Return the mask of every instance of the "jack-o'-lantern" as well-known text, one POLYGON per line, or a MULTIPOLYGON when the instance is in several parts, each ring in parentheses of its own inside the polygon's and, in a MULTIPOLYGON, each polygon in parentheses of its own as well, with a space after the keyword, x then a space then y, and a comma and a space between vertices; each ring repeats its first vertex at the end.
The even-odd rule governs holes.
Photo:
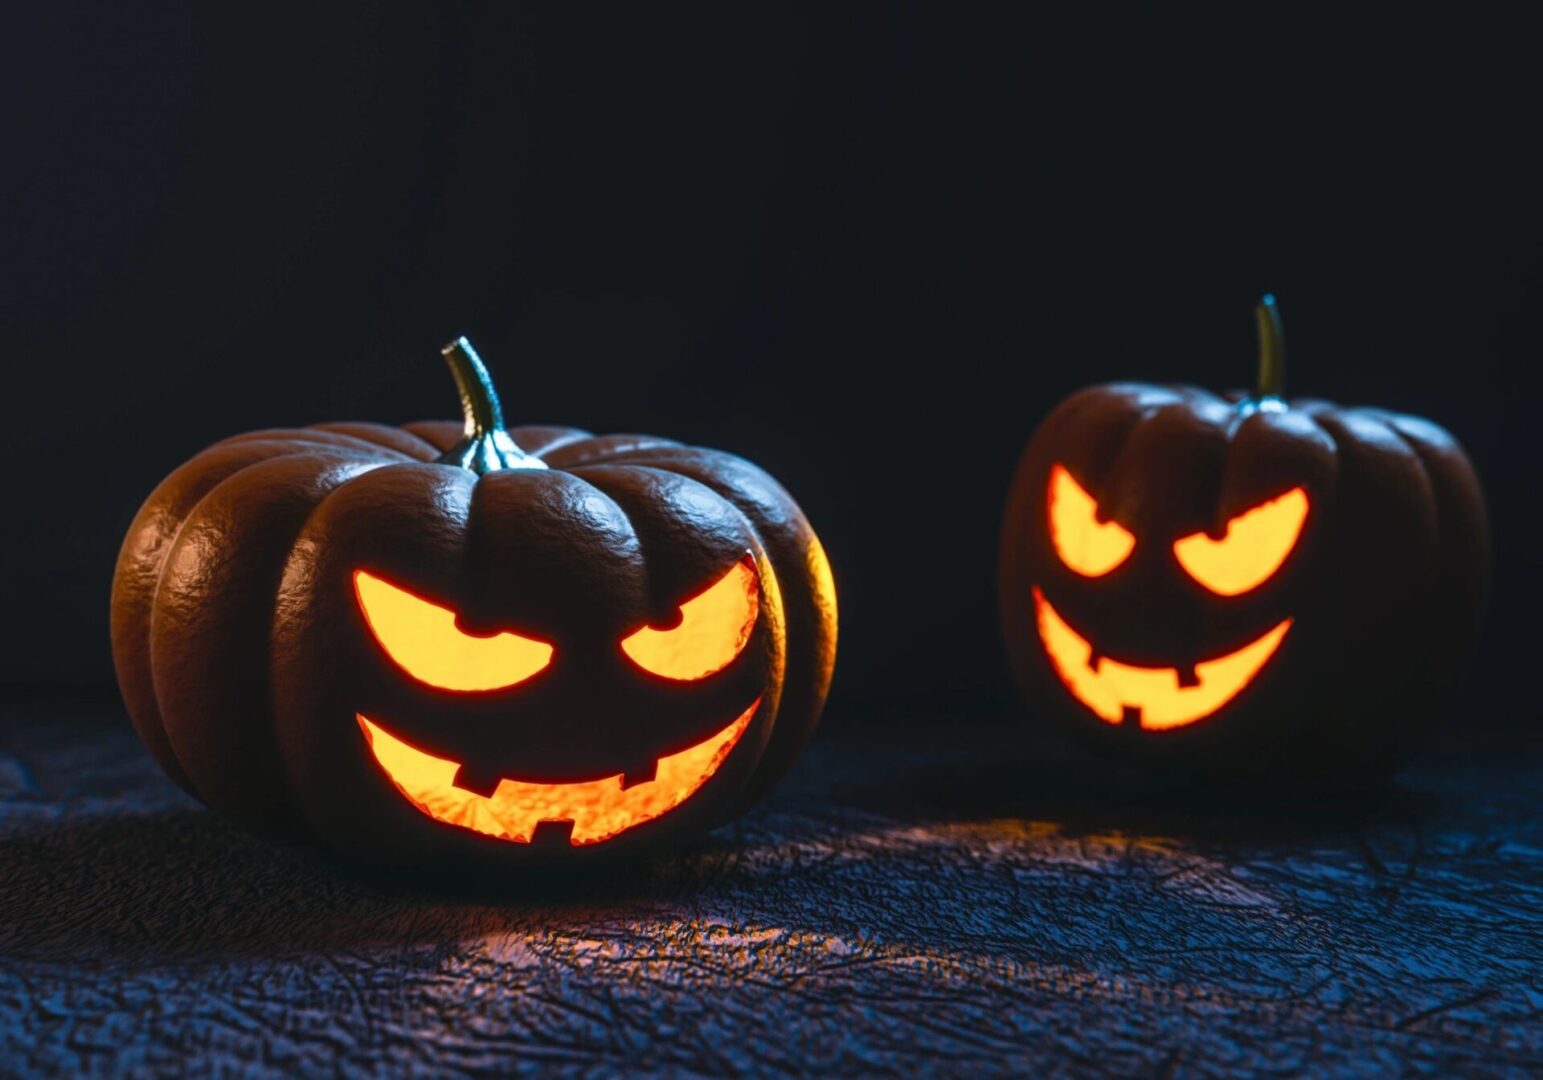
POLYGON ((499 402, 477 354, 463 338, 444 350, 461 394, 465 423, 343 423, 241 434, 202 451, 155 489, 130 529, 117 566, 112 609, 113 647, 121 688, 138 731, 165 771, 206 804, 256 828, 320 840, 351 856, 384 864, 577 862, 650 850, 722 822, 766 790, 791 764, 819 717, 832 672, 836 631, 835 591, 822 547, 796 504, 772 478, 740 457, 644 435, 595 436, 573 428, 504 428, 499 402))
POLYGON ((1034 433, 1012 481, 1001 538, 999 596, 1004 638, 1016 675, 1036 708, 1066 731, 1101 750, 1226 778, 1277 776, 1341 787, 1396 768, 1420 746, 1460 676, 1475 640, 1487 577, 1488 539, 1482 495, 1473 470, 1454 438, 1430 421, 1381 410, 1283 398, 1284 352, 1276 303, 1269 297, 1259 306, 1260 372, 1256 393, 1221 396, 1191 387, 1122 383, 1086 388, 1061 403, 1034 433))

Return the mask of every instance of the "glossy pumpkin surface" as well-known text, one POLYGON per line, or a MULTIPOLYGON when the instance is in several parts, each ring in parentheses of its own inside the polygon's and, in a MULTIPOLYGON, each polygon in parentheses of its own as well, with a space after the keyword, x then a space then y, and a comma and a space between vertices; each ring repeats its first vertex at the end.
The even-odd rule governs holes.
MULTIPOLYGON (((834 663, 836 609, 830 570, 815 533, 789 495, 759 468, 733 455, 644 435, 595 436, 573 428, 504 428, 495 408, 463 423, 335 424, 241 434, 202 451, 157 487, 132 525, 120 556, 113 594, 113 647, 121 688, 140 735, 167 773, 210 806, 254 827, 320 840, 351 856, 386 864, 575 862, 653 849, 724 821, 768 788, 791 765, 819 718, 834 663)), ((459 371, 464 398, 482 368, 459 371)))
POLYGON ((1346 784, 1397 767, 1419 748, 1460 677, 1476 637, 1488 572, 1488 539, 1482 496, 1472 467, 1452 436, 1427 420, 1373 408, 1346 408, 1316 400, 1286 400, 1273 393, 1219 395, 1195 388, 1126 383, 1091 387, 1064 401, 1036 430, 1012 479, 1001 539, 999 595, 1003 632, 1014 671, 1038 712, 1095 748, 1171 767, 1195 766, 1223 778, 1267 774, 1346 784))

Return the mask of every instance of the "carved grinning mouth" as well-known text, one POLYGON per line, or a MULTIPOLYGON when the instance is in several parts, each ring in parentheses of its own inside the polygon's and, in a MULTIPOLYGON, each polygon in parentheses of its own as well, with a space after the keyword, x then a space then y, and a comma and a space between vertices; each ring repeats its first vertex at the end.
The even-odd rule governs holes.
POLYGON ((717 771, 742 736, 761 702, 759 697, 742 714, 712 736, 680 752, 659 758, 653 779, 625 787, 622 772, 596 780, 557 784, 539 783, 500 778, 490 796, 479 795, 454 784, 462 763, 431 755, 404 742, 362 714, 355 714, 374 759, 410 803, 434 820, 514 843, 530 843, 542 822, 572 822, 569 844, 577 847, 600 843, 668 812, 692 796, 717 771))
POLYGON ((1289 617, 1244 647, 1212 660, 1195 663, 1195 685, 1181 686, 1178 669, 1137 667, 1101 657, 1093 664, 1091 643, 1071 629, 1037 587, 1033 590, 1039 634, 1058 676, 1076 698, 1099 717, 1112 724, 1122 723, 1128 709, 1139 712, 1139 727, 1152 731, 1182 727, 1211 715, 1232 700, 1250 682, 1274 654, 1293 622, 1289 617))

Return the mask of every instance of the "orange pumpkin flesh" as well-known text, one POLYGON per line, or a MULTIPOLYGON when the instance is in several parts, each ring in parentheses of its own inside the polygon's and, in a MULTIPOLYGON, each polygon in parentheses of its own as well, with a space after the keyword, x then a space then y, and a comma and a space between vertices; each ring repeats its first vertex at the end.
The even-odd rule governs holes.
MULTIPOLYGON (((1277 649, 1293 621, 1288 617, 1253 641, 1221 656, 1193 661, 1192 685, 1183 685, 1177 667, 1152 668, 1121 663, 1103 655, 1094 660, 1095 645, 1072 629, 1036 585, 1033 589, 1036 628, 1050 661, 1068 692, 1102 720, 1117 725, 1133 715, 1138 726, 1151 730, 1176 728, 1202 720, 1223 707, 1248 685, 1277 649)), ((1307 516, 1309 498, 1300 486, 1230 518, 1218 539, 1199 531, 1172 542, 1173 554, 1189 576, 1217 595, 1238 596, 1260 586, 1279 570, 1296 545, 1307 516)), ((1062 564, 1080 576, 1096 579, 1114 571, 1135 550, 1136 536, 1113 521, 1100 521, 1097 504, 1064 465, 1055 462, 1050 471, 1046 515, 1052 545, 1062 564)))
MULTIPOLYGON (((462 786, 464 763, 427 752, 390 733, 383 723, 361 714, 355 715, 376 762, 409 802, 434 820, 511 842, 531 844, 539 826, 570 824, 569 841, 574 847, 599 843, 663 815, 695 794, 719 768, 742 737, 761 702, 759 695, 737 718, 701 742, 655 761, 646 779, 619 773, 600 779, 551 784, 501 777, 487 794, 462 786)), ((549 665, 555 651, 552 645, 505 630, 489 635, 471 635, 455 627, 456 614, 362 569, 353 574, 358 604, 377 643, 406 676, 437 688, 467 693, 504 690, 536 676, 549 665)), ((701 680, 726 668, 742 653, 756 625, 760 591, 753 559, 747 556, 701 593, 681 603, 673 627, 641 627, 619 642, 624 653, 643 670, 679 682, 701 680)))
POLYGON ((595 780, 551 785, 501 778, 491 795, 483 796, 456 785, 462 763, 438 757, 408 745, 362 714, 356 716, 376 761, 407 800, 433 819, 491 837, 528 845, 542 823, 571 824, 569 843, 579 846, 599 843, 657 818, 689 799, 711 778, 742 737, 760 703, 759 698, 727 726, 704 741, 656 761, 654 777, 628 786, 622 773, 595 780))
POLYGON ((1138 726, 1151 731, 1181 727, 1208 717, 1236 697, 1272 657, 1292 624, 1288 617, 1259 638, 1224 656, 1196 662, 1194 685, 1181 686, 1178 668, 1151 668, 1124 664, 1101 656, 1093 663, 1093 646, 1069 626, 1037 589, 1034 594, 1038 631, 1053 666, 1069 692, 1099 718, 1113 725, 1122 723, 1133 709, 1138 726))

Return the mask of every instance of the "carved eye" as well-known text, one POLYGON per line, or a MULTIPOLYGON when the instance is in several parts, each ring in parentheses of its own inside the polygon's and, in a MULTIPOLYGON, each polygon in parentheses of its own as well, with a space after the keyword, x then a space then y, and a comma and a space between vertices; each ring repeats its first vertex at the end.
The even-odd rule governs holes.
POLYGON ((1097 521, 1097 503, 1061 464, 1052 467, 1048 492, 1048 518, 1052 540, 1058 555, 1067 567, 1085 577, 1097 577, 1109 573, 1124 561, 1134 548, 1135 537, 1114 521, 1102 522, 1097 521))
POLYGON ((675 681, 699 680, 725 668, 743 651, 756 622, 759 603, 759 584, 753 560, 748 556, 708 588, 680 605, 678 623, 668 630, 645 626, 622 639, 621 648, 634 663, 652 674, 675 681))
POLYGON ((1223 596, 1236 596, 1258 587, 1276 572, 1295 546, 1308 514, 1309 502, 1305 489, 1300 486, 1229 519, 1224 536, 1218 541, 1199 531, 1174 542, 1174 552, 1179 562, 1190 576, 1211 591, 1223 596))
POLYGON ((470 635, 456 626, 456 612, 419 597, 364 570, 353 573, 357 600, 373 635, 390 659, 416 680, 437 688, 455 691, 487 691, 508 688, 534 676, 549 664, 555 649, 551 644, 506 631, 487 636, 470 635))

